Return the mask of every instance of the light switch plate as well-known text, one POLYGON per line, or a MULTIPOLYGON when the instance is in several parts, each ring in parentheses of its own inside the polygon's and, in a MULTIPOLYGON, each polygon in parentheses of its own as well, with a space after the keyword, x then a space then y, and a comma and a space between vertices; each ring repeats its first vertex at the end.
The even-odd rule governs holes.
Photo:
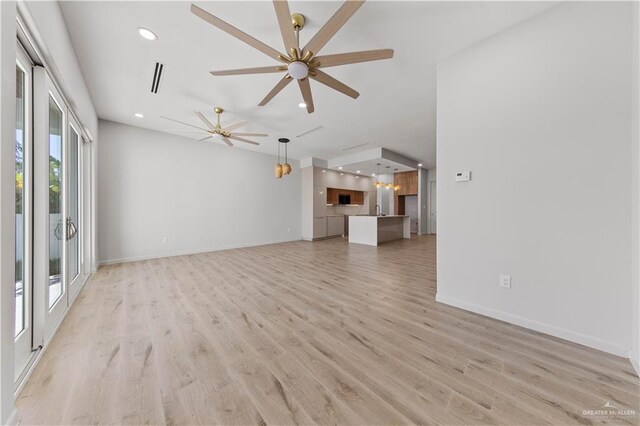
POLYGON ((505 275, 501 274, 499 283, 500 287, 507 288, 511 288, 511 276, 509 275, 505 275))

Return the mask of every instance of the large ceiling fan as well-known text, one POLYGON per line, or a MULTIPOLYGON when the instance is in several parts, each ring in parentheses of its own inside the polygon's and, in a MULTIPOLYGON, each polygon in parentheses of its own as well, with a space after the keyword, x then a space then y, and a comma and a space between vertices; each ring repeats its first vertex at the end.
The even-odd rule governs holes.
POLYGON ((221 140, 230 147, 233 146, 232 140, 246 143, 254 145, 259 145, 259 143, 244 138, 243 136, 260 137, 267 137, 267 134, 259 133, 245 133, 233 132, 233 130, 246 126, 248 122, 243 120, 224 127, 221 126, 220 121, 220 116, 224 111, 224 109, 220 107, 215 107, 214 111, 217 115, 217 122, 215 125, 208 120, 201 112, 195 112, 196 116, 205 124, 206 128, 199 127, 191 124, 180 121, 167 117, 161 116, 161 118, 195 128, 203 132, 206 132, 208 135, 198 141, 203 141, 213 138, 221 140))
POLYGON ((325 73, 321 68, 393 58, 394 50, 388 49, 370 50, 320 56, 316 56, 327 43, 363 4, 365 0, 347 0, 302 49, 299 45, 299 31, 304 27, 305 19, 303 15, 295 13, 291 15, 287 0, 272 0, 287 54, 283 54, 195 5, 191 4, 191 11, 200 18, 244 42, 279 62, 281 65, 211 72, 214 76, 287 72, 284 76, 258 105, 264 106, 295 78, 298 82, 308 113, 313 113, 314 107, 309 78, 313 79, 355 99, 360 94, 355 90, 325 73))

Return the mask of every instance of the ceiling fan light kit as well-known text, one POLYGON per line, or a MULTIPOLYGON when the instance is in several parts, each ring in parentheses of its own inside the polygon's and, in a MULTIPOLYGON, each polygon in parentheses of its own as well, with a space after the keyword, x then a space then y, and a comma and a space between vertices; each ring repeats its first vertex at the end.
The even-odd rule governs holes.
POLYGON ((194 4, 191 5, 191 11, 203 20, 240 40, 280 63, 280 65, 243 69, 210 72, 215 76, 286 72, 284 76, 258 105, 264 106, 293 80, 297 80, 307 112, 311 113, 315 111, 309 79, 313 79, 354 99, 360 97, 358 92, 319 69, 335 66, 393 58, 393 49, 382 49, 321 56, 316 56, 320 51, 364 3, 364 0, 347 0, 302 49, 299 43, 299 31, 303 29, 306 21, 305 17, 298 13, 291 14, 287 0, 273 0, 274 7, 285 49, 286 55, 245 33, 194 4))

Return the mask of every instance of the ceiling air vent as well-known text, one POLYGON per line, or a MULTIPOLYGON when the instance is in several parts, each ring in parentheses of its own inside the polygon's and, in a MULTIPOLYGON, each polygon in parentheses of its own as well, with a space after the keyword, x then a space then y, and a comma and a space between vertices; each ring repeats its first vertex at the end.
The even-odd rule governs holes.
POLYGON ((157 94, 162 76, 163 70, 165 65, 157 62, 156 61, 153 79, 151 88, 151 92, 157 94))

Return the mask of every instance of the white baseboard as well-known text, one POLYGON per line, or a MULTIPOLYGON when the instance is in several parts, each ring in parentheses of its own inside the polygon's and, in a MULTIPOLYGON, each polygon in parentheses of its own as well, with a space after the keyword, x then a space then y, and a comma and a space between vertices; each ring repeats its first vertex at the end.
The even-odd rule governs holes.
POLYGON ((635 355, 633 352, 633 350, 629 351, 629 359, 632 365, 636 372, 636 376, 637 374, 639 378, 640 376, 640 363, 639 365, 640 360, 636 359, 635 355))
POLYGON ((6 425, 10 426, 14 426, 18 424, 19 420, 19 413, 15 406, 11 414, 7 420, 6 425))
POLYGON ((289 242, 300 241, 300 236, 295 238, 287 239, 254 244, 238 245, 232 245, 214 248, 209 248, 166 253, 147 255, 136 256, 116 259, 102 260, 98 262, 98 268, 102 266, 116 264, 139 261, 163 258, 196 254, 243 248, 263 246, 267 245, 278 244, 289 242))
POLYGON ((618 344, 587 335, 526 318, 508 313, 489 308, 437 293, 435 301, 448 305, 520 326, 550 335, 612 354, 626 358, 629 356, 629 348, 618 344))

